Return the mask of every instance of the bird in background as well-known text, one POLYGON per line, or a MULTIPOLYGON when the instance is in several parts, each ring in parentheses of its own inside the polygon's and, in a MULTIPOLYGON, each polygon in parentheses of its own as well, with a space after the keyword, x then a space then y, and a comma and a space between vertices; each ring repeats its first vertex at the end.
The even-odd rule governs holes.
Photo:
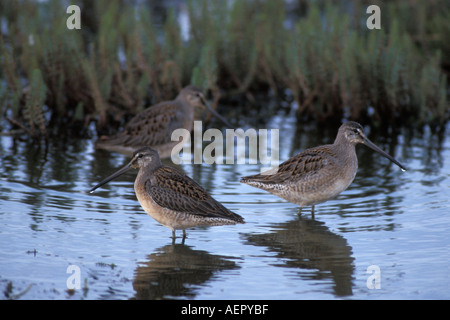
MULTIPOLYGON (((159 154, 161 158, 166 158, 170 157, 173 147, 180 143, 177 141, 171 141, 172 132, 177 129, 186 129, 186 133, 190 133, 193 127, 194 115, 194 109, 206 107, 211 113, 226 125, 231 128, 230 123, 214 110, 207 102, 203 94, 201 89, 192 85, 183 88, 174 100, 161 102, 148 108, 137 114, 124 126, 123 130, 110 137, 101 137, 95 144, 95 148, 118 152, 127 155, 131 155, 137 150, 143 147, 149 146, 155 149, 159 154)), ((188 141, 187 137, 182 137, 183 141, 188 141)))

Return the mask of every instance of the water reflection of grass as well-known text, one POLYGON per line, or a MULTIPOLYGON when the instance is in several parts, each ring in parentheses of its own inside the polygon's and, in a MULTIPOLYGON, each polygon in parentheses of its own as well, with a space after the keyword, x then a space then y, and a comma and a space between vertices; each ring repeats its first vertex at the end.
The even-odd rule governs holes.
POLYGON ((286 94, 298 104, 297 115, 301 118, 320 120, 348 118, 376 125, 382 122, 407 125, 440 124, 448 120, 448 88, 445 73, 450 56, 448 40, 450 5, 448 1, 379 3, 382 14, 382 30, 366 29, 366 4, 359 1, 348 1, 345 6, 302 1, 298 7, 288 8, 283 1, 189 1, 181 5, 190 22, 189 36, 185 38, 179 22, 180 13, 172 8, 166 10, 143 5, 136 6, 124 1, 81 1, 82 30, 68 30, 66 9, 61 1, 1 1, 0 77, 3 84, 0 88, 0 112, 11 124, 6 130, 18 127, 39 141, 54 133, 55 128, 75 128, 70 134, 85 135, 94 120, 98 134, 113 131, 129 116, 158 101, 172 99, 180 88, 189 83, 203 87, 216 102, 241 96, 255 108, 257 93, 271 91, 283 99, 286 94), (157 20, 165 15, 162 24, 157 20))

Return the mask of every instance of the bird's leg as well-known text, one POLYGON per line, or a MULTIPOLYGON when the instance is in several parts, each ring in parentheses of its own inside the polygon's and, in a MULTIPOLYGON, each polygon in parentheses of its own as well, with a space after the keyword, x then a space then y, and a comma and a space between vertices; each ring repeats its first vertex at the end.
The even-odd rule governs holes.
POLYGON ((312 220, 314 220, 314 205, 312 205, 311 213, 312 217, 312 220))
POLYGON ((172 244, 175 244, 176 234, 175 233, 175 229, 173 229, 172 232, 172 244))
POLYGON ((298 211, 297 214, 299 216, 301 216, 302 206, 300 206, 298 211))
POLYGON ((186 232, 184 228, 183 230, 182 243, 183 244, 184 244, 186 236, 186 232))

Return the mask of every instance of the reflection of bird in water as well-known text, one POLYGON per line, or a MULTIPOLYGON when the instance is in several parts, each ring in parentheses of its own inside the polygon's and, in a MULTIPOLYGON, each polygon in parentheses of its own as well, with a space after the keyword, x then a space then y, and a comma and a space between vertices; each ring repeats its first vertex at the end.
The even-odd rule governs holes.
POLYGON ((384 156, 399 166, 402 170, 406 170, 404 166, 369 140, 364 134, 362 126, 355 122, 349 121, 341 125, 336 138, 333 144, 325 145, 311 148, 297 154, 281 164, 276 170, 242 178, 241 182, 270 192, 293 203, 300 205, 300 209, 305 206, 312 205, 312 212, 314 216, 314 205, 324 202, 335 197, 347 188, 355 178, 358 166, 358 162, 355 150, 355 144, 363 144, 384 156))
POLYGON ((213 278, 215 274, 225 270, 231 270, 240 268, 235 262, 230 260, 226 257, 210 254, 206 251, 194 250, 189 246, 178 244, 166 246, 149 255, 146 262, 140 262, 135 272, 135 277, 133 281, 133 287, 136 292, 135 299, 153 299, 188 298, 195 298, 197 288, 213 278))
POLYGON ((334 294, 338 296, 343 296, 352 295, 352 283, 354 268, 353 264, 352 251, 345 238, 332 232, 321 222, 302 218, 300 215, 296 219, 285 223, 275 224, 271 227, 274 231, 266 234, 246 235, 247 240, 250 244, 254 245, 267 247, 270 251, 278 253, 276 256, 286 262, 280 266, 291 268, 295 268, 299 269, 299 277, 307 281, 321 281, 331 278, 334 283, 334 294))
POLYGON ((183 230, 183 243, 186 236, 185 229, 200 226, 232 225, 245 222, 242 217, 226 208, 218 202, 201 186, 187 176, 168 166, 163 166, 156 150, 146 147, 136 151, 128 165, 124 167, 102 181, 90 190, 91 194, 96 189, 133 168, 140 168, 134 184, 135 193, 143 209, 155 220, 171 229, 173 238, 175 241, 175 230, 183 230))
MULTIPOLYGON (((145 146, 149 146, 157 150, 161 158, 166 158, 170 157, 173 147, 179 143, 179 141, 171 141, 171 135, 174 130, 183 128, 189 133, 192 129, 194 118, 194 107, 205 107, 225 124, 230 127, 232 126, 213 109, 209 105, 203 95, 200 88, 191 85, 182 89, 175 100, 162 102, 148 108, 134 116, 126 125, 123 130, 111 137, 101 137, 95 144, 96 148, 123 153, 127 155, 131 155, 137 150, 145 146)), ((184 136, 182 141, 189 141, 184 136)))

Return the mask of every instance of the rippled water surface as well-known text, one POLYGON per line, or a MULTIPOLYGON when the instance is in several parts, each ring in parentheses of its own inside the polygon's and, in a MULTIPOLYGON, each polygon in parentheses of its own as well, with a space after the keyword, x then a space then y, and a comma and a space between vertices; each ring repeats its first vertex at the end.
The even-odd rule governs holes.
MULTIPOLYGON (((146 215, 135 198, 133 187, 135 172, 131 172, 111 182, 93 194, 86 193, 93 185, 129 160, 123 155, 94 150, 92 140, 71 140, 51 143, 46 160, 35 147, 6 136, 0 137, 0 293, 2 299, 334 299, 449 299, 449 249, 450 141, 447 127, 447 135, 440 137, 427 131, 413 134, 402 132, 393 139, 367 132, 372 141, 394 156, 409 169, 405 172, 365 147, 357 147, 360 168, 353 184, 337 198, 316 206, 315 220, 311 218, 309 206, 298 216, 298 207, 266 192, 239 183, 239 177, 259 172, 260 165, 182 165, 177 167, 200 183, 227 207, 245 218, 245 225, 189 229, 185 244, 172 244, 171 231, 146 215), (80 289, 70 290, 76 279, 80 279, 80 289), (376 275, 380 278, 379 288, 374 288, 376 275)), ((266 128, 280 128, 280 161, 305 148, 334 141, 336 131, 316 127, 298 128, 292 116, 274 116, 266 128)))

